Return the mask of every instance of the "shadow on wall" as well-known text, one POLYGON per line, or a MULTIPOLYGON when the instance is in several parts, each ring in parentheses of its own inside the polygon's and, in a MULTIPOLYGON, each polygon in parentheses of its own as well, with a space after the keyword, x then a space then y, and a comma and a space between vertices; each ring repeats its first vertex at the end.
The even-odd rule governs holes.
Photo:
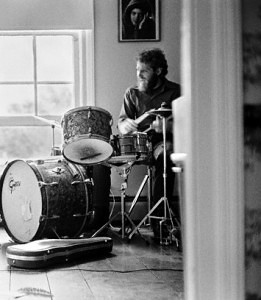
MULTIPOLYGON (((256 13, 256 22, 260 24, 252 31, 244 27, 243 40, 243 69, 244 91, 244 133, 245 177, 246 186, 245 187, 246 202, 245 215, 245 245, 246 279, 246 300, 261 300, 261 289, 260 285, 261 265, 261 192, 260 186, 261 166, 261 98, 260 94, 261 84, 261 31, 256 30, 261 27, 261 5, 259 4, 256 13)), ((247 0, 243 3, 250 8, 247 0)))

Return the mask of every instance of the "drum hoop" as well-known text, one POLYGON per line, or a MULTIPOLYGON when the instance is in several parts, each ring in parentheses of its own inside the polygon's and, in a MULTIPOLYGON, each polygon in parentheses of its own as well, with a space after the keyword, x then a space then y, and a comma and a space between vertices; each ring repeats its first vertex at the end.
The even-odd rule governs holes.
POLYGON ((124 138, 140 136, 147 137, 147 133, 141 132, 136 132, 132 134, 129 134, 119 135, 118 138, 124 138))
POLYGON ((109 166, 110 164, 113 165, 119 163, 126 164, 124 163, 137 162, 144 163, 146 166, 148 160, 148 156, 144 154, 141 154, 139 158, 137 158, 137 155, 131 154, 127 155, 114 156, 110 157, 110 158, 107 163, 109 166))
POLYGON ((145 132, 140 132, 138 131, 133 134, 136 135, 146 136, 149 135, 145 132))
POLYGON ((7 162, 6 166, 4 168, 3 172, 1 176, 0 183, 0 199, 1 197, 0 206, 0 212, 2 220, 4 227, 7 232, 9 236, 13 237, 16 242, 18 242, 13 235, 9 229, 6 222, 5 217, 3 213, 2 200, 2 193, 3 185, 5 177, 6 174, 11 166, 12 165, 16 162, 19 161, 23 161, 25 160, 17 159, 10 162, 7 162))
POLYGON ((108 157, 108 158, 105 159, 98 162, 89 163, 85 163, 87 162, 80 164, 81 163, 77 163, 65 155, 64 151, 63 149, 62 154, 66 161, 67 161, 73 164, 78 164, 82 166, 93 166, 103 164, 111 158, 113 153, 113 147, 111 153, 108 157))
POLYGON ((70 144, 76 141, 86 139, 84 140, 89 139, 96 139, 101 140, 108 143, 108 141, 111 139, 107 138, 106 138, 100 135, 94 134, 90 134, 92 133, 88 134, 80 135, 69 138, 67 142, 65 142, 63 146, 70 144), (86 138, 87 137, 89 138, 86 138))
POLYGON ((106 114, 112 119, 112 115, 106 110, 102 108, 94 106, 81 106, 79 107, 78 107, 71 109, 64 114, 64 116, 66 116, 74 112, 82 111, 84 110, 89 111, 93 110, 93 111, 97 110, 95 111, 100 111, 106 114))
MULTIPOLYGON (((0 206, 0 210, 1 216, 4 226, 5 229, 10 237, 16 242, 21 243, 21 241, 16 238, 12 233, 8 226, 7 225, 3 211, 2 204, 2 192, 3 184, 5 177, 5 176, 9 169, 14 163, 19 162, 23 162, 32 169, 38 181, 39 179, 35 173, 35 171, 28 162, 24 159, 15 159, 8 163, 7 164, 4 169, 4 171, 2 174, 0 182, 0 190, 1 194, 0 199, 1 197, 0 206)), ((40 228, 38 228, 34 237, 35 239, 38 235, 41 227, 41 221, 39 227, 40 228)), ((42 190, 41 193, 42 195, 42 190)), ((46 198, 45 199, 46 201, 46 198)))

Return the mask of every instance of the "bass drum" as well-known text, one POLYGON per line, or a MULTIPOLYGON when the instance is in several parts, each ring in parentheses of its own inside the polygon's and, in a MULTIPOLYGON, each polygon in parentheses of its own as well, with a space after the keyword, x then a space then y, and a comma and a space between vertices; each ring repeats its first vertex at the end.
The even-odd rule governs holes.
POLYGON ((23 243, 42 238, 67 238, 78 237, 84 230, 88 224, 92 214, 91 192, 92 179, 88 174, 88 169, 68 163, 61 157, 60 159, 56 157, 43 160, 14 160, 7 164, 2 175, 0 183, 0 194, 1 198, 0 205, 0 211, 3 221, 3 225, 11 238, 16 242, 23 243))

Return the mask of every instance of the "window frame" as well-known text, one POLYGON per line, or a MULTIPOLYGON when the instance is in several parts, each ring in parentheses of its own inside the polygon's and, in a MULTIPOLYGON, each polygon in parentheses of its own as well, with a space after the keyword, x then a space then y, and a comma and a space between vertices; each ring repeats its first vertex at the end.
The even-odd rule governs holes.
MULTIPOLYGON (((94 47, 93 30, 40 30, 34 30, 32 31, 0 31, 0 36, 42 36, 69 35, 73 37, 73 47, 74 79, 74 107, 90 105, 95 105, 94 92, 94 47)), ((23 115, 19 116, 0 116, 0 127, 27 126, 49 126, 49 125, 36 118, 32 115, 23 115)), ((39 115, 36 107, 34 114, 36 116, 60 122, 62 115, 39 115)), ((34 102, 37 108, 37 100, 35 97, 34 102)), ((11 84, 21 83, 21 81, 13 82, 11 84)), ((7 83, 2 81, 0 84, 7 83)))

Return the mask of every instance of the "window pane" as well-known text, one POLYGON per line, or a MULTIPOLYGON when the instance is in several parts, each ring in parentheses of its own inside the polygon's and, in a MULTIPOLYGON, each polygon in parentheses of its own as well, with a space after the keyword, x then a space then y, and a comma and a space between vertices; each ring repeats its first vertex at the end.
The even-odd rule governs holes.
POLYGON ((72 81, 74 76, 73 69, 73 38, 70 36, 41 36, 37 38, 37 75, 38 81, 72 81))
POLYGON ((61 85, 39 85, 38 91, 39 113, 41 115, 57 115, 62 114, 66 111, 72 108, 73 108, 74 103, 73 96, 73 89, 72 85, 66 84, 68 85, 59 84, 61 85))
MULTIPOLYGON (((52 133, 53 135, 53 128, 46 126, 42 127, 0 127, 0 140, 5 142, 0 144, 0 165, 15 158, 42 158, 50 156, 52 148, 53 140, 52 133)), ((55 140, 55 146, 61 147, 61 140, 62 136, 60 128, 54 128, 55 140)))
POLYGON ((0 81, 33 81, 33 62, 32 41, 32 37, 26 36, 12 37, 14 36, 0 36, 0 81))
POLYGON ((33 101, 34 97, 34 93, 33 86, 31 85, 0 85, 0 115, 4 115, 6 116, 11 115, 15 115, 34 114, 34 103, 33 101))

